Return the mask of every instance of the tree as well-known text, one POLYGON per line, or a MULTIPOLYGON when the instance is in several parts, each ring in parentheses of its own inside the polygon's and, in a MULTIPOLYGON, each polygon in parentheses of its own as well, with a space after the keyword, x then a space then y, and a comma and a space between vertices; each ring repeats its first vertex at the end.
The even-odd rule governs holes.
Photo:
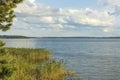
POLYGON ((14 16, 15 18, 14 10, 12 10, 18 6, 16 5, 20 3, 24 0, 0 0, 0 30, 5 31, 9 30, 12 24, 13 20, 14 16))
MULTIPOLYGON (((9 30, 12 25, 13 19, 15 17, 14 10, 12 10, 18 6, 16 5, 20 3, 24 0, 0 0, 0 30, 5 31, 9 30)), ((8 80, 7 77, 10 77, 14 71, 15 69, 15 67, 11 64, 11 60, 9 59, 12 57, 8 58, 9 55, 10 57, 8 50, 7 50, 4 48, 1 47, 5 45, 6 44, 1 41, 0 42, 0 79, 4 80, 8 80)))

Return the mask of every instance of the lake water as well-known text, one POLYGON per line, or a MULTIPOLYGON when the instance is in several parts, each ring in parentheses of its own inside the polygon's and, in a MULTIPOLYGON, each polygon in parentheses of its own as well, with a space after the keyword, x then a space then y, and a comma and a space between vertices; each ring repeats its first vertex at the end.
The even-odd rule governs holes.
POLYGON ((66 67, 68 70, 72 70, 78 73, 73 77, 82 77, 83 79, 84 80, 120 80, 120 39, 108 39, 86 38, 38 38, 36 39, 2 39, 6 42, 6 46, 8 47, 12 47, 37 48, 45 48, 52 51, 53 52, 53 56, 58 59, 63 59, 67 64, 66 63, 66 67))

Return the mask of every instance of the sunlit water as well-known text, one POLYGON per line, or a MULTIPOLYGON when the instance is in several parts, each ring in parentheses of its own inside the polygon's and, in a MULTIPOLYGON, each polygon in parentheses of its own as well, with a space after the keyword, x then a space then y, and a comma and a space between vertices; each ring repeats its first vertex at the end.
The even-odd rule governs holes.
POLYGON ((83 79, 84 80, 120 80, 120 39, 94 39, 76 38, 41 38, 37 39, 3 39, 6 43, 6 47, 12 47, 37 48, 45 48, 52 51, 53 52, 53 56, 58 59, 62 59, 67 63, 66 65, 68 70, 72 70, 77 72, 77 74, 73 77, 82 77, 83 79))

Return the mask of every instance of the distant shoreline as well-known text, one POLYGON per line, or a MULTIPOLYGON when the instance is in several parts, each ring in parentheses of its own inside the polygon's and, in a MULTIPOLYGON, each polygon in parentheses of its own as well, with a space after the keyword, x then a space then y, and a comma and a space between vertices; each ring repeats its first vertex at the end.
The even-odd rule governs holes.
POLYGON ((0 35, 0 39, 22 39, 27 38, 25 39, 36 38, 82 38, 95 39, 120 39, 120 37, 34 37, 22 36, 12 35, 8 36, 10 35, 0 35))
POLYGON ((33 37, 21 36, 11 35, 13 36, 9 35, 11 36, 7 35, 0 35, 0 39, 20 39, 29 38, 33 38, 33 37))

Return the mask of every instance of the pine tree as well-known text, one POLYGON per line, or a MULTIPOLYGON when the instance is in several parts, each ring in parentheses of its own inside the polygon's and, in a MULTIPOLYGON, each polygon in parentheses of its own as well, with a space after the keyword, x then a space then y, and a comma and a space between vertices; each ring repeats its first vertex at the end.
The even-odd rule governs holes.
MULTIPOLYGON (((9 30, 12 25, 13 19, 15 17, 14 10, 12 10, 18 6, 16 5, 20 3, 24 0, 0 0, 0 30, 5 31, 9 30)), ((7 49, 6 49, 2 47, 6 44, 4 42, 0 41, 0 80, 2 79, 3 80, 9 80, 7 78, 11 76, 15 69, 15 67, 11 64, 11 57, 7 49), (9 56, 10 58, 8 58, 9 56)))

